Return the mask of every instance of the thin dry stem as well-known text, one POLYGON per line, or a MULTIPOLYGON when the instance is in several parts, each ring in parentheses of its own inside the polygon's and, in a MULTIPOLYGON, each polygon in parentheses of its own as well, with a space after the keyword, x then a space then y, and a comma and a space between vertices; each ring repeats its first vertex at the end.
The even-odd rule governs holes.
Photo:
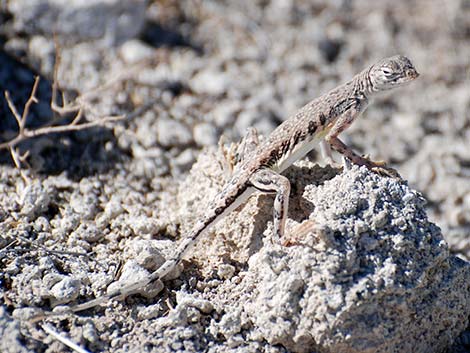
POLYGON ((18 112, 15 106, 12 101, 8 90, 4 92, 5 98, 6 100, 10 110, 14 116, 17 122, 18 126, 22 125, 21 124, 21 117, 18 112))
POLYGON ((73 350, 80 353, 88 353, 90 352, 86 350, 66 337, 61 335, 56 331, 48 324, 43 324, 40 326, 44 329, 43 330, 56 339, 73 350))
POLYGON ((34 82, 32 90, 30 96, 25 104, 19 127, 20 127, 20 131, 24 130, 25 125, 26 123, 30 108, 33 103, 37 103, 38 101, 36 97, 36 93, 37 91, 40 78, 39 76, 36 76, 34 82))
POLYGON ((48 134, 64 132, 75 131, 87 129, 96 126, 101 126, 107 123, 119 121, 125 118, 124 114, 119 116, 109 116, 103 117, 98 120, 80 124, 70 125, 56 126, 52 126, 41 128, 34 130, 25 130, 25 136, 28 138, 32 138, 48 134))
POLYGON ((27 185, 30 184, 31 180, 23 171, 21 168, 21 164, 24 163, 25 160, 29 154, 29 151, 25 152, 22 156, 19 152, 18 149, 13 146, 14 147, 9 147, 10 154, 13 160, 16 167, 20 172, 20 175, 27 185))
POLYGON ((63 115, 69 113, 75 112, 81 108, 80 104, 73 104, 69 105, 66 101, 65 95, 62 91, 61 95, 62 101, 62 106, 57 105, 57 98, 59 90, 59 86, 58 73, 60 65, 61 59, 61 54, 60 45, 58 39, 56 35, 54 35, 55 55, 55 61, 53 73, 52 93, 50 106, 52 110, 60 115, 63 115))
POLYGON ((70 125, 77 125, 81 119, 83 114, 83 109, 79 109, 79 110, 75 117, 71 123, 70 125))
POLYGON ((59 43, 57 35, 54 32, 54 36, 55 54, 55 61, 53 71, 52 93, 50 106, 54 111, 53 107, 57 104, 56 103, 58 88, 58 72, 60 64, 61 58, 61 54, 59 48, 59 43))
MULTIPOLYGON (((71 122, 66 125, 55 125, 53 120, 49 125, 34 129, 28 129, 26 125, 31 106, 38 101, 36 94, 38 90, 40 77, 35 77, 34 83, 29 98, 25 104, 21 116, 12 100, 9 92, 5 90, 5 96, 8 106, 14 117, 18 125, 18 132, 16 136, 7 141, 0 144, 0 150, 8 148, 15 164, 18 169, 24 164, 25 160, 17 149, 17 145, 24 141, 41 136, 50 134, 82 130, 97 126, 102 126, 108 123, 113 123, 125 119, 129 120, 149 109, 155 102, 155 100, 150 101, 126 115, 100 117, 93 121, 85 122, 81 122, 85 111, 89 114, 93 115, 94 110, 89 101, 94 97, 107 88, 130 77, 134 73, 148 63, 147 59, 141 62, 124 71, 124 72, 108 82, 89 91, 77 97, 72 103, 68 103, 63 93, 61 105, 57 104, 57 99, 60 94, 58 75, 61 60, 60 47, 57 38, 54 38, 56 50, 56 59, 53 72, 52 93, 50 104, 51 110, 61 116, 71 113, 75 114, 71 122)), ((29 180, 22 172, 22 177, 28 182, 29 180)))
POLYGON ((110 122, 122 120, 125 116, 106 116, 94 121, 79 124, 79 120, 81 119, 83 112, 81 108, 70 124, 58 126, 48 126, 36 129, 28 129, 24 127, 31 104, 37 101, 35 97, 39 81, 39 77, 37 77, 31 93, 31 95, 27 102, 22 116, 20 116, 8 92, 5 92, 5 97, 9 107, 16 119, 19 127, 18 135, 10 140, 0 144, 0 149, 10 148, 10 150, 14 149, 16 145, 25 140, 49 134, 73 131, 82 130, 96 126, 100 126, 110 122))

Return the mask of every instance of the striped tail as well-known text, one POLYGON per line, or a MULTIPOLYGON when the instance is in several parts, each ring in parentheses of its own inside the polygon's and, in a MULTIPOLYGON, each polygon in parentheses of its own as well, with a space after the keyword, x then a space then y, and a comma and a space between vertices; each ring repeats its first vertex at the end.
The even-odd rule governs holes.
POLYGON ((68 308, 67 312, 77 312, 89 309, 102 304, 114 298, 118 298, 122 299, 130 294, 154 281, 160 280, 170 272, 175 269, 189 251, 205 233, 208 229, 224 217, 228 213, 239 206, 247 200, 255 189, 243 187, 229 183, 227 187, 219 193, 203 219, 197 222, 190 234, 182 240, 171 259, 166 261, 155 271, 146 278, 135 282, 127 286, 117 289, 113 292, 81 304, 78 304, 68 308))

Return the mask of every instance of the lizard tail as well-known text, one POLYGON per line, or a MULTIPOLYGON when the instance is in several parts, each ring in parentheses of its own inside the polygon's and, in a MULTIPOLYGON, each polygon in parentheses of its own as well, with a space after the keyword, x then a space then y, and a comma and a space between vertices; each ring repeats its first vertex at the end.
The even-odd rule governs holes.
POLYGON ((226 190, 219 194, 212 206, 203 219, 198 221, 189 235, 182 240, 172 257, 164 262, 157 270, 151 273, 148 277, 113 291, 105 295, 89 301, 69 307, 67 312, 77 312, 89 309, 102 304, 114 298, 123 298, 131 294, 137 290, 144 287, 150 283, 155 281, 160 280, 177 267, 191 248, 195 245, 200 238, 209 228, 220 220, 229 212, 247 200, 254 190, 246 189, 241 192, 234 192, 233 197, 226 197, 233 190, 226 190))
POLYGON ((229 212, 248 199, 254 190, 237 188, 229 184, 230 185, 218 194, 215 200, 209 208, 204 217, 198 221, 188 236, 183 239, 172 256, 167 260, 155 271, 145 278, 115 290, 107 294, 88 301, 83 303, 67 307, 62 307, 58 310, 50 311, 41 311, 30 318, 31 323, 47 317, 55 316, 87 310, 103 304, 114 298, 122 299, 127 296, 155 281, 163 279, 168 273, 175 269, 192 247, 207 230, 225 216, 229 212))
POLYGON ((177 267, 191 247, 204 232, 206 228, 204 225, 205 222, 198 222, 198 223, 191 233, 190 236, 185 238, 179 245, 171 259, 165 261, 158 269, 151 273, 148 277, 123 287, 117 289, 107 294, 92 300, 69 307, 67 312, 78 312, 92 308, 105 303, 114 298, 125 297, 155 281, 160 280, 177 267))

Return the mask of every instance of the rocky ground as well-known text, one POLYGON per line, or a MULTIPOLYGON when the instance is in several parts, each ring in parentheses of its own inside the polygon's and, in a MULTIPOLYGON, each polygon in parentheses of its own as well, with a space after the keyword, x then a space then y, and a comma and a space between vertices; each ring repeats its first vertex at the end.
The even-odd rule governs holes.
MULTIPOLYGON (((263 352, 469 352, 470 334, 467 327, 470 310, 470 145, 470 6, 467 0, 374 2, 370 1, 90 1, 83 7, 80 1, 12 0, 0 4, 0 91, 7 90, 21 114, 37 74, 41 75, 37 103, 32 107, 26 126, 32 129, 47 125, 67 124, 73 117, 53 114, 50 104, 55 55, 54 32, 60 47, 59 84, 69 102, 79 97, 88 121, 99 121, 103 116, 125 114, 124 120, 74 132, 49 134, 20 143, 19 153, 29 152, 19 171, 6 148, 0 156, 0 352, 62 352, 68 349, 44 331, 44 323, 91 352, 164 352, 168 351, 263 352), (64 315, 34 322, 26 319, 33 312, 89 300, 154 270, 168 257, 226 179, 228 172, 222 149, 217 146, 222 133, 227 142, 238 140, 251 125, 265 135, 312 98, 343 82, 375 60, 399 53, 411 58, 421 75, 412 85, 376 100, 342 138, 358 151, 389 162, 403 176, 403 181, 382 177, 353 166, 341 170, 324 165, 316 151, 286 172, 292 184, 288 229, 298 245, 283 248, 271 242, 272 197, 258 195, 220 224, 200 243, 178 272, 129 298, 74 315, 64 315)), ((3 96, 0 100, 0 143, 15 136, 18 126, 3 96)))

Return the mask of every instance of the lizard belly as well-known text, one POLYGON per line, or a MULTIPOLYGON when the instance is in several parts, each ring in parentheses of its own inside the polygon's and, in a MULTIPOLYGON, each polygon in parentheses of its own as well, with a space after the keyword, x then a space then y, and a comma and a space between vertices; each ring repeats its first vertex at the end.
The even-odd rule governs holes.
POLYGON ((256 190, 256 189, 252 187, 248 187, 242 194, 238 196, 236 200, 229 206, 214 220, 214 224, 241 205, 247 201, 256 190))
POLYGON ((296 161, 302 158, 317 145, 318 145, 321 139, 321 136, 317 135, 308 140, 304 141, 295 146, 293 150, 283 156, 277 163, 275 167, 277 172, 281 173, 289 167, 296 161))

